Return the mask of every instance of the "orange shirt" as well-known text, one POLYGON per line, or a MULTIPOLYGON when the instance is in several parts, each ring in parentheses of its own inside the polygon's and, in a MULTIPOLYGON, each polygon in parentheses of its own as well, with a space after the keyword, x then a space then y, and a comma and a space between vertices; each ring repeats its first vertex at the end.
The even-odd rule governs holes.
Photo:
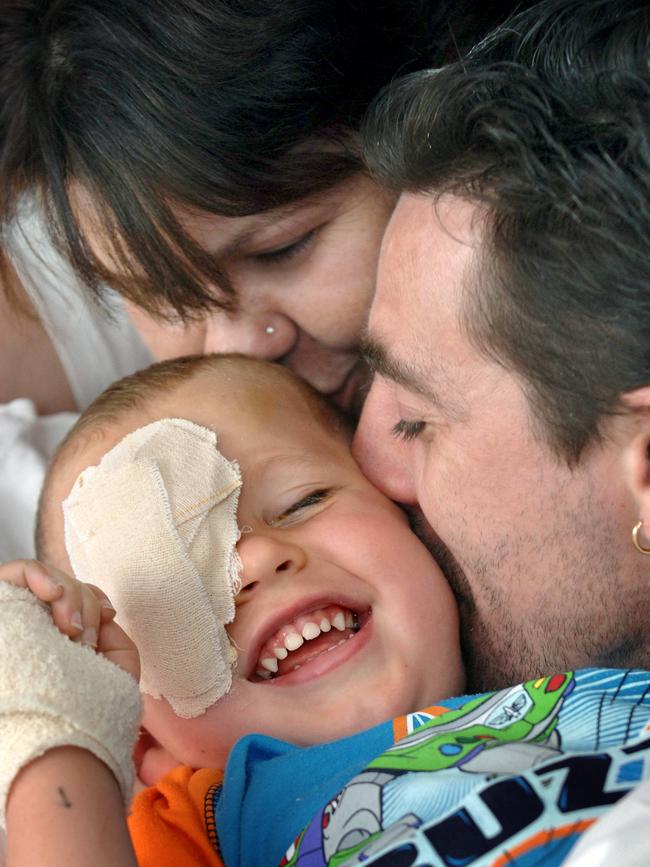
POLYGON ((223 771, 208 769, 194 771, 190 768, 181 766, 166 774, 156 786, 142 790, 134 799, 128 823, 138 862, 141 867, 223 867, 223 863, 216 850, 217 843, 214 817, 212 808, 214 789, 222 783, 223 771))

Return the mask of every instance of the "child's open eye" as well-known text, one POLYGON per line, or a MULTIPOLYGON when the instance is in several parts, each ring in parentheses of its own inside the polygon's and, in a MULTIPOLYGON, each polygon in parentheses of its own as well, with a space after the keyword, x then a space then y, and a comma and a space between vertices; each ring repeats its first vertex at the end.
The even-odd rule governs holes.
POLYGON ((392 427, 392 434, 396 437, 406 441, 409 441, 414 439, 421 433, 425 426, 425 422, 421 421, 413 421, 401 419, 392 427))
POLYGON ((268 522, 272 526, 279 524, 304 510, 316 505, 322 502, 329 497, 331 493, 331 489, 317 489, 299 500, 286 509, 279 515, 268 522))

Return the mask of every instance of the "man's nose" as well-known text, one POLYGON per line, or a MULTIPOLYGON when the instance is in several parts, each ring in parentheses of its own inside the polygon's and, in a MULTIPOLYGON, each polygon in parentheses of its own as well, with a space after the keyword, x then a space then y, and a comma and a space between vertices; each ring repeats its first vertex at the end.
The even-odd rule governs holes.
POLYGON ((238 604, 248 598, 257 587, 280 576, 294 576, 300 573, 307 563, 307 556, 302 547, 270 531, 266 532, 253 531, 248 532, 244 531, 237 546, 242 565, 240 574, 241 588, 236 600, 238 604))
POLYGON ((297 342, 298 336, 298 326, 289 318, 281 313, 260 311, 252 313, 242 312, 231 313, 218 312, 207 321, 205 351, 224 353, 234 352, 267 360, 275 360, 288 354, 297 342))
POLYGON ((393 500, 407 504, 416 504, 416 499, 409 456, 409 444, 397 439, 391 430, 397 421, 395 405, 391 398, 389 387, 376 376, 364 404, 362 414, 354 438, 352 450, 364 473, 373 484, 393 500))

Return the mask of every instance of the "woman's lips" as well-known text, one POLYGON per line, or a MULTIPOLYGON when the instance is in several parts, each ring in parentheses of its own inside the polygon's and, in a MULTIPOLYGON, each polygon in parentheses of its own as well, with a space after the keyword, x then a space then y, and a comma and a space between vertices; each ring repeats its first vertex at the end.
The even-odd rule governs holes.
POLYGON ((328 395, 328 399, 356 418, 360 415, 362 407, 368 392, 372 377, 371 373, 365 362, 359 361, 351 370, 338 390, 328 395))

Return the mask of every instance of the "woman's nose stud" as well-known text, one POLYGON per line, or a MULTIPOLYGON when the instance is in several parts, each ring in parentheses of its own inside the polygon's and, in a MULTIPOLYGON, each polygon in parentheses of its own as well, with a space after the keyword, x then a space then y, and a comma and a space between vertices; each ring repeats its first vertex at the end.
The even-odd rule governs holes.
POLYGON ((268 325, 265 329, 265 333, 268 335, 272 335, 276 332, 276 328, 272 325, 268 325))

